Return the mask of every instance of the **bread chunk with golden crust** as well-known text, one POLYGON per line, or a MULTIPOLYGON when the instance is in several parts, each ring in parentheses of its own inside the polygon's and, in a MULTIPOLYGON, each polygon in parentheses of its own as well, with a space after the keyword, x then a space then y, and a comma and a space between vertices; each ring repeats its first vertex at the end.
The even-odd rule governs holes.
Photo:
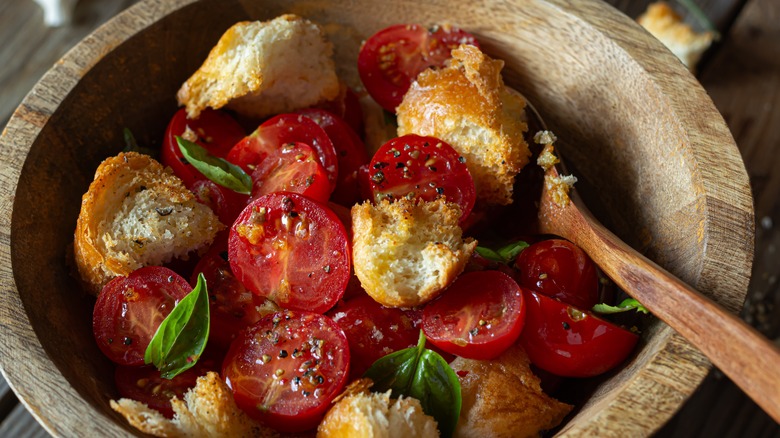
POLYGON ((420 402, 413 398, 390 399, 391 390, 384 393, 370 393, 368 389, 372 383, 369 379, 359 379, 346 388, 343 394, 337 398, 318 428, 317 438, 361 438, 365 437, 388 438, 435 438, 439 436, 435 419, 423 412, 420 402))
POLYGON ((274 114, 288 112, 336 97, 339 92, 339 84, 332 56, 333 48, 318 25, 295 15, 287 14, 265 22, 238 22, 224 33, 203 64, 182 86, 176 95, 180 105, 185 105, 189 118, 196 118, 206 106, 216 109, 226 106, 248 117, 263 118, 274 114))
POLYGON ((446 67, 438 70, 426 70, 417 77, 397 109, 398 121, 398 135, 415 134, 436 137, 448 143, 465 157, 467 166, 475 182, 478 203, 506 205, 512 203, 512 193, 515 176, 530 160, 530 152, 522 134, 528 129, 524 112, 526 103, 522 96, 505 86, 501 77, 503 61, 491 59, 474 46, 462 45, 453 51, 446 67))
POLYGON ((74 251, 76 266, 86 289, 96 296, 105 284, 116 276, 126 276, 136 269, 149 265, 160 265, 176 258, 186 257, 191 252, 207 247, 224 227, 210 208, 197 202, 193 195, 171 171, 147 155, 130 152, 106 159, 97 169, 94 180, 83 197, 74 237, 74 251))
POLYGON ((366 292, 379 303, 389 307, 413 307, 424 303, 434 298, 462 272, 477 243, 474 239, 463 240, 462 231, 458 224, 461 213, 457 204, 446 202, 443 198, 430 202, 403 198, 393 202, 384 200, 375 206, 368 202, 352 207, 353 233, 353 258, 355 272, 366 292))
POLYGON ((532 373, 527 353, 517 343, 492 361, 480 361, 469 359, 457 358, 450 364, 458 375, 461 384, 462 398, 462 408, 455 436, 460 437, 538 437, 541 431, 548 430, 558 425, 571 410, 572 406, 558 401, 544 394, 540 386, 540 379, 532 373))
POLYGON ((646 11, 637 19, 638 23, 659 40, 690 70, 694 71, 697 64, 703 54, 713 42, 714 36, 712 32, 697 33, 688 24, 684 23, 681 17, 672 9, 668 3, 662 1, 649 4, 646 11))
POLYGON ((183 400, 174 397, 172 404, 174 415, 173 419, 168 419, 155 410, 142 403, 130 399, 110 400, 112 409, 123 415, 132 426, 145 433, 160 437, 177 438, 181 437, 198 438, 211 438, 226 437, 249 438, 279 437, 278 433, 255 422, 237 407, 230 390, 215 371, 198 378, 196 385, 186 393, 183 400))

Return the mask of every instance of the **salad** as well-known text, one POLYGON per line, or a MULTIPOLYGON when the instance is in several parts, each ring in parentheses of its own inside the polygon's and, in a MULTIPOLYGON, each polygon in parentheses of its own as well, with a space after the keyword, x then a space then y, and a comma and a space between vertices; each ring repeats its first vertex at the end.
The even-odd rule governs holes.
MULTIPOLYGON (((225 91, 203 90, 204 76, 222 78, 224 72, 213 73, 211 62, 254 48, 241 46, 241 36, 251 33, 253 42, 280 26, 302 26, 320 39, 315 23, 287 15, 267 23, 240 23, 225 34, 201 69, 182 87, 183 106, 169 121, 158 160, 176 176, 163 192, 198 201, 186 211, 211 216, 221 224, 197 233, 204 240, 173 260, 141 267, 100 284, 93 315, 94 336, 102 352, 115 363, 118 394, 175 421, 183 415, 177 406, 206 375, 229 389, 234 404, 253 426, 291 434, 316 430, 326 437, 365 402, 382 404, 389 419, 397 402, 419 415, 403 424, 413 434, 465 435, 482 433, 469 417, 480 408, 464 398, 467 391, 488 394, 483 384, 505 360, 531 377, 530 394, 557 409, 531 433, 554 427, 572 408, 543 394, 531 368, 546 377, 542 384, 602 374, 626 361, 638 339, 637 334, 597 315, 644 308, 629 299, 613 307, 598 269, 584 252, 566 240, 536 235, 533 220, 541 175, 538 167, 525 164, 542 149, 531 140, 522 96, 504 86, 500 76, 501 62, 482 54, 477 37, 452 26, 395 25, 379 31, 362 44, 357 66, 365 91, 317 78, 312 90, 279 99, 278 85, 261 85, 225 100, 225 91), (383 111, 387 125, 398 124, 401 135, 367 149, 365 111, 383 111), (471 131, 449 134, 440 130, 458 131, 436 118, 477 123, 485 132, 471 145, 471 131), (232 101, 234 111, 219 108, 232 101)), ((145 199, 143 207, 155 211, 154 220, 178 221, 183 208, 145 199)), ((155 191, 138 181, 117 210, 137 208, 138 195, 155 191)), ((145 225, 118 224, 124 237, 145 225)), ((132 150, 115 159, 126 162, 139 159, 132 150)), ((284 52, 279 47, 263 46, 265 53, 284 52)), ((151 247, 150 236, 135 248, 151 247)), ((105 184, 93 184, 89 191, 104 189, 105 184)), ((318 55, 329 56, 327 43, 318 55)), ((142 422, 158 418, 145 413, 142 422)))

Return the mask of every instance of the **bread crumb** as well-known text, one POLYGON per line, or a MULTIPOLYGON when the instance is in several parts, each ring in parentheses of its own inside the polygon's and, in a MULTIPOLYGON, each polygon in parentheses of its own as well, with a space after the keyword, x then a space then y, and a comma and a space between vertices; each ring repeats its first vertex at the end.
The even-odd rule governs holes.
POLYGON ((681 17, 672 9, 668 3, 662 1, 649 4, 645 13, 638 18, 637 22, 665 45, 691 71, 695 71, 696 65, 705 51, 709 48, 715 38, 715 34, 711 32, 696 33, 689 25, 683 22, 681 17))

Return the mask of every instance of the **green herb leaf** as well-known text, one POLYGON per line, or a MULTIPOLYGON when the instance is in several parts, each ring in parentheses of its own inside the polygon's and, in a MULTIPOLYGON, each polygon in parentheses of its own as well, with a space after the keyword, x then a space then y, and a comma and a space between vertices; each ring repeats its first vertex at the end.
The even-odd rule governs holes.
POLYGON ((129 128, 123 128, 123 138, 125 143, 125 147, 122 152, 136 152, 154 157, 157 155, 157 151, 153 149, 139 146, 134 136, 129 128))
POLYGON ((618 306, 611 306, 603 303, 595 305, 592 310, 595 312, 603 314, 611 314, 624 312, 628 311, 633 310, 647 314, 649 313, 648 309, 646 308, 640 303, 635 299, 631 298, 627 298, 621 302, 618 306))
POLYGON ((417 346, 392 353, 378 360, 365 372, 364 376, 373 380, 374 384, 372 391, 379 392, 392 391, 391 397, 396 398, 402 395, 415 398, 419 400, 425 413, 432 416, 437 422, 442 436, 449 437, 453 434, 459 417, 462 403, 460 383, 454 371, 438 353, 425 348, 425 336, 421 330, 417 346))
POLYGON ((205 348, 209 333, 210 318, 208 294, 205 277, 200 273, 195 288, 177 304, 171 312, 163 321, 157 330, 145 352, 144 359, 145 364, 154 364, 161 373, 162 378, 171 379, 195 365, 205 348))
POLYGON ((505 259, 508 263, 512 261, 525 249, 530 245, 524 241, 516 241, 518 242, 511 243, 501 248, 497 251, 499 255, 505 259))
POLYGON ((251 178, 242 168, 231 163, 226 160, 212 155, 204 148, 193 142, 187 140, 180 137, 176 137, 178 145, 185 159, 206 177, 215 183, 235 191, 242 194, 251 194, 252 186, 251 178))
POLYGON ((487 259, 495 262, 507 264, 511 263, 523 250, 530 245, 524 241, 518 241, 506 245, 496 250, 485 247, 477 246, 476 250, 478 254, 487 259))

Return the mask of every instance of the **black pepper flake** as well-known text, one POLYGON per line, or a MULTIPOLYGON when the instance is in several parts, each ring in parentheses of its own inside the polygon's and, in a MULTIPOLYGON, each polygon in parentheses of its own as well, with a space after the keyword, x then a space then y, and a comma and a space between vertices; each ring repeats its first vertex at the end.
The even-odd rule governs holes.
POLYGON ((374 169, 382 169, 388 166, 390 164, 387 162, 380 162, 382 161, 375 163, 373 166, 374 169))
POLYGON ((458 160, 460 163, 464 163, 466 162, 466 158, 462 156, 460 156, 459 155, 458 160))
POLYGON ((563 320, 562 325, 565 330, 569 330, 570 329, 570 325, 566 322, 564 321, 563 320))
POLYGON ((377 171, 371 178, 375 183, 379 184, 383 183, 385 178, 383 172, 381 171, 377 171))
POLYGON ((442 187, 437 187, 436 190, 437 194, 441 195, 444 194, 444 188, 442 187))
POLYGON ((398 158, 401 154, 401 152, 394 148, 390 150, 390 151, 394 158, 398 158))
POLYGON ((167 279, 168 283, 172 283, 176 280, 175 279, 173 275, 169 275, 167 279))
POLYGON ((430 145, 430 143, 426 141, 423 143, 423 147, 429 147, 430 145))
POLYGON ((228 260, 228 253, 227 251, 223 251, 219 253, 219 255, 223 260, 227 262, 228 260))
POLYGON ((396 169, 405 168, 405 164, 402 162, 397 162, 395 167, 396 169))
POLYGON ((171 206, 167 206, 169 207, 159 208, 161 207, 156 207, 155 210, 160 216, 167 216, 171 214, 174 210, 175 209, 171 206))
POLYGON ((302 392, 303 396, 307 397, 311 395, 311 392, 305 390, 303 391, 302 392))
POLYGON ((283 208, 285 212, 287 212, 291 211, 294 207, 294 201, 289 197, 284 197, 282 200, 283 208))
POLYGON ((301 383, 301 378, 298 376, 296 376, 292 378, 292 380, 293 384, 298 385, 302 384, 301 383))
POLYGON ((477 328, 473 328, 473 329, 469 331, 469 333, 471 336, 475 336, 479 333, 479 329, 477 328))
POLYGON ((282 349, 283 350, 280 350, 278 357, 281 358, 286 358, 288 355, 287 351, 282 349))
POLYGON ((294 211, 291 211, 289 214, 290 217, 294 218, 299 216, 298 212, 294 211))
POLYGON ((147 188, 147 187, 143 185, 142 185, 138 187, 137 192, 142 192, 148 189, 147 188))
POLYGON ((133 341, 130 337, 125 337, 123 340, 123 344, 127 346, 131 345, 133 341))
POLYGON ((428 169, 433 172, 436 172, 437 170, 438 169, 434 166, 428 166, 428 169))

